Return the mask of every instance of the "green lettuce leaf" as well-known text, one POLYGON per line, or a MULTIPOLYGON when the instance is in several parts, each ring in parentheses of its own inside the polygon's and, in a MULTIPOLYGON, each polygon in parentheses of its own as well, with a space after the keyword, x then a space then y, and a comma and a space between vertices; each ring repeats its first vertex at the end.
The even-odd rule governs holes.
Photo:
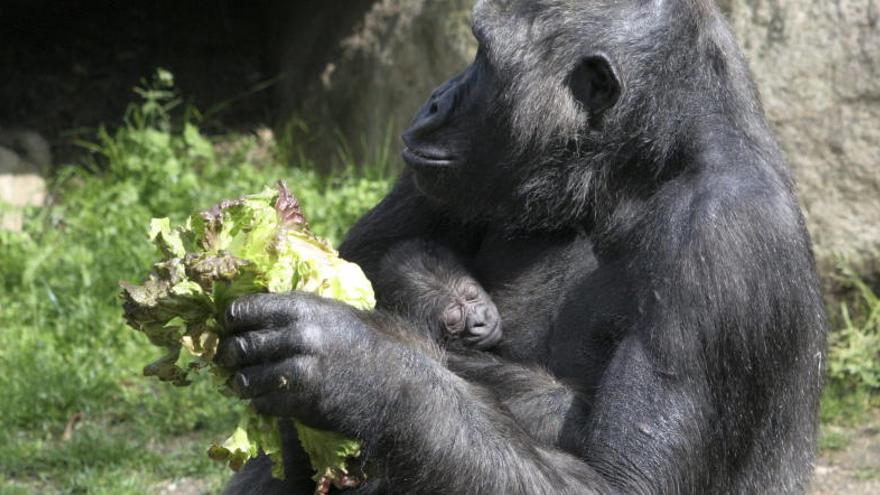
MULTIPOLYGON (((280 293, 301 290, 336 299, 361 309, 369 309, 376 305, 372 288, 359 266, 342 260, 327 242, 313 235, 297 201, 283 182, 260 193, 222 202, 210 210, 193 215, 181 225, 173 226, 168 218, 153 219, 148 229, 150 240, 156 246, 158 258, 145 282, 140 285, 121 282, 124 315, 129 326, 145 334, 152 344, 162 349, 162 356, 144 367, 144 374, 184 387, 199 379, 212 379, 220 384, 220 393, 227 393, 226 372, 213 366, 212 361, 223 328, 219 323, 228 305, 242 295, 261 292, 280 293)), ((319 493, 326 493, 331 484, 341 488, 356 486, 364 480, 364 474, 349 467, 361 454, 361 443, 332 432, 320 431, 295 422, 303 448, 309 454, 319 493)), ((227 440, 208 449, 209 456, 237 470, 262 451, 275 461, 275 475, 282 476, 281 444, 277 420, 257 415, 250 406, 243 413, 237 428, 227 440)))

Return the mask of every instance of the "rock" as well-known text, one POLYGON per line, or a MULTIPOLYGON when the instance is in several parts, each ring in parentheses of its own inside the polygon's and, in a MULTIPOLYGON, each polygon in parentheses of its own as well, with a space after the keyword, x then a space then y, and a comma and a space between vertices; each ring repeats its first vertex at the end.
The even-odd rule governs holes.
MULTIPOLYGON (((398 136, 407 125, 419 106, 440 83, 466 67, 475 54, 476 45, 471 35, 469 21, 473 0, 378 0, 365 6, 351 29, 333 42, 334 46, 308 82, 298 84, 306 90, 281 96, 294 102, 293 113, 303 118, 310 128, 310 138, 319 145, 336 144, 338 135, 358 158, 372 158, 389 148, 395 155, 399 146, 398 136), (296 96, 305 96, 297 102, 296 96)), ((287 62, 286 74, 298 74, 296 63, 287 62)), ((313 15, 319 24, 326 21, 325 16, 313 15)))
POLYGON ((22 129, 0 129, 0 173, 4 174, 19 173, 48 173, 52 159, 51 149, 49 144, 43 136, 36 132, 22 129))
POLYGON ((837 0, 833 2, 800 2, 780 0, 721 0, 720 4, 727 13, 749 61, 771 122, 798 178, 801 198, 813 238, 820 271, 830 280, 838 255, 865 277, 876 277, 880 270, 880 77, 880 3, 876 0, 837 0))
POLYGON ((23 226, 23 208, 27 206, 42 205, 46 199, 47 189, 43 175, 51 165, 51 152, 48 144, 42 136, 32 131, 16 130, 0 130, 0 204, 4 205, 4 210, 0 210, 0 229, 21 230, 23 226))

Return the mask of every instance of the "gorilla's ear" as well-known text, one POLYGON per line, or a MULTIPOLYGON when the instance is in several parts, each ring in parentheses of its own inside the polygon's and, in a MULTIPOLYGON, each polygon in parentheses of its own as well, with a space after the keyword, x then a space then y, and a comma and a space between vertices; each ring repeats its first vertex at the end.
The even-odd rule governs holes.
POLYGON ((584 58, 570 75, 568 83, 574 97, 587 111, 591 117, 598 117, 606 110, 614 106, 621 94, 621 83, 608 57, 603 54, 599 54, 584 58))

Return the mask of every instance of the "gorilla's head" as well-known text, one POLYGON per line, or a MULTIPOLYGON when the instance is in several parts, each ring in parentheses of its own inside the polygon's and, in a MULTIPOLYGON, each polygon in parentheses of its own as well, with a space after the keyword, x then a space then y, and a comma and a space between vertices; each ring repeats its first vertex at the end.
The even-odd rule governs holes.
POLYGON ((596 195, 627 181, 630 191, 647 187, 662 174, 686 131, 688 113, 704 111, 714 92, 722 92, 728 78, 722 46, 734 46, 732 38, 711 0, 480 0, 473 11, 473 32, 480 45, 475 60, 464 72, 439 87, 419 111, 404 136, 404 159, 413 171, 419 188, 428 196, 466 219, 499 222, 517 229, 554 229, 588 216, 596 195))

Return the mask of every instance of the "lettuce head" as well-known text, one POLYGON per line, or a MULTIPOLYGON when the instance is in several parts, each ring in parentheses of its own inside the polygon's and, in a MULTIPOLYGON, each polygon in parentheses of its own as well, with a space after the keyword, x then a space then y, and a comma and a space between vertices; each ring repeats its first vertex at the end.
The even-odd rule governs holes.
MULTIPOLYGON (((146 335, 152 344, 162 349, 163 355, 144 367, 144 374, 180 386, 186 386, 199 379, 215 379, 220 393, 227 393, 227 374, 211 362, 224 328, 219 323, 228 305, 242 295, 261 292, 281 293, 295 290, 306 291, 339 300, 361 309, 371 309, 375 304, 372 286, 359 267, 342 259, 328 243, 312 234, 298 202, 283 182, 260 193, 222 202, 210 210, 192 215, 182 225, 173 226, 168 218, 151 220, 149 235, 159 254, 146 281, 140 285, 121 282, 125 320, 132 328, 146 335)), ((363 480, 363 473, 352 472, 351 461, 360 455, 360 443, 335 433, 318 431, 295 421, 301 443, 310 457, 319 493, 326 492, 331 484, 341 487, 355 486, 363 480)), ((273 459, 277 476, 282 476, 281 447, 277 419, 260 416, 247 406, 237 429, 225 442, 211 446, 207 454, 237 470, 262 451, 273 459)))

